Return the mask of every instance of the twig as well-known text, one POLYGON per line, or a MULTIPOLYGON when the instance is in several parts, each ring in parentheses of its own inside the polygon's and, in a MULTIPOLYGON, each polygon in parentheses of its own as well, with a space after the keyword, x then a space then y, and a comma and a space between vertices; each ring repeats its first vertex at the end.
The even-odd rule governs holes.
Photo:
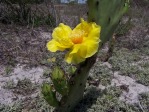
POLYGON ((138 102, 140 109, 143 111, 141 112, 145 112, 145 111, 142 106, 140 102, 141 101, 138 102))

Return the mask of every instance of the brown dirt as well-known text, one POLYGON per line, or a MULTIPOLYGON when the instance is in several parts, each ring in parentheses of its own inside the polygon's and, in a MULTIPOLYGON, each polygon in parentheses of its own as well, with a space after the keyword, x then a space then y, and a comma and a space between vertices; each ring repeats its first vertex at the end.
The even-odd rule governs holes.
POLYGON ((8 25, 0 24, 0 60, 0 64, 5 65, 14 65, 17 63, 28 64, 33 65, 37 65, 46 57, 47 53, 45 46, 47 41, 50 40, 51 36, 51 29, 48 29, 48 27, 40 27, 32 29, 33 28, 28 28, 24 26, 8 25))

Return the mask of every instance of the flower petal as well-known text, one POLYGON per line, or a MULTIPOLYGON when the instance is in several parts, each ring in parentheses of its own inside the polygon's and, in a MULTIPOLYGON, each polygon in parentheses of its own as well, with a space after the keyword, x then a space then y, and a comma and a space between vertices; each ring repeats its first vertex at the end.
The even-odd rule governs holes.
POLYGON ((70 48, 73 44, 70 38, 69 37, 70 33, 71 35, 72 30, 69 26, 62 24, 64 23, 59 23, 61 24, 56 28, 54 30, 52 34, 53 39, 58 42, 62 47, 63 45, 63 48, 70 48))
POLYGON ((101 27, 94 22, 88 23, 89 22, 82 20, 84 19, 81 19, 81 23, 75 27, 76 28, 72 31, 76 30, 80 29, 78 30, 83 30, 85 33, 85 37, 87 37, 89 39, 93 39, 93 38, 97 40, 99 40, 100 30, 101 32, 101 27))
POLYGON ((77 53, 81 46, 80 44, 74 44, 73 48, 71 49, 70 54, 72 54, 77 53))
POLYGON ((73 31, 77 30, 81 30, 85 32, 85 36, 87 36, 89 31, 90 31, 91 26, 90 28, 91 24, 86 21, 85 22, 82 18, 81 20, 81 23, 76 26, 73 31))
POLYGON ((66 38, 70 38, 67 36, 69 36, 72 31, 72 30, 69 26, 65 25, 62 23, 60 23, 58 27, 55 28, 52 34, 52 37, 57 40, 58 38, 58 40, 61 39, 66 38))
POLYGON ((52 52, 56 52, 58 50, 62 51, 66 49, 62 47, 61 46, 58 42, 53 39, 54 40, 49 41, 47 44, 47 46, 48 50, 52 52))
POLYGON ((80 57, 78 54, 74 53, 75 54, 70 54, 70 51, 69 53, 65 55, 65 61, 68 63, 78 64, 79 63, 85 61, 85 58, 80 57))
POLYGON ((100 38, 99 40, 100 36, 101 27, 96 25, 95 23, 92 23, 90 32, 89 33, 87 39, 90 39, 96 41, 100 41, 100 38))
POLYGON ((79 49, 78 54, 79 55, 83 58, 87 58, 93 56, 98 50, 99 42, 98 41, 96 42, 97 41, 88 40, 86 41, 81 45, 81 49, 79 49))

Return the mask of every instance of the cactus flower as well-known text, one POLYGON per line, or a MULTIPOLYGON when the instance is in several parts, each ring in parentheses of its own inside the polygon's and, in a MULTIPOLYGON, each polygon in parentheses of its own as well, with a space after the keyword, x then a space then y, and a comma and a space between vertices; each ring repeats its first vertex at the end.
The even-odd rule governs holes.
POLYGON ((73 30, 68 26, 63 24, 64 23, 60 23, 58 27, 55 28, 52 34, 53 39, 47 43, 47 47, 49 51, 54 52, 58 51, 63 51, 66 49, 68 49, 69 50, 65 57, 66 62, 71 63, 77 64, 84 61, 85 59, 94 55, 98 50, 98 48, 100 40, 100 32, 101 28, 96 23, 92 22, 88 23, 88 22, 81 19, 81 23, 76 26, 73 30))

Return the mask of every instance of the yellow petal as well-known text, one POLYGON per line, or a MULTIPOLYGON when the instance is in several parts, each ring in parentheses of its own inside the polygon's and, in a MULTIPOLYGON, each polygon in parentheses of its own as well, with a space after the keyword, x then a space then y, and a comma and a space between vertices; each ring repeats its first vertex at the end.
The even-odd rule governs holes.
POLYGON ((64 49, 65 48, 70 48, 73 44, 70 38, 69 37, 70 33, 71 35, 72 30, 69 26, 65 25, 62 23, 56 28, 55 28, 52 34, 53 39, 59 43, 61 47, 62 45, 64 49))
POLYGON ((81 19, 81 23, 80 24, 76 26, 74 30, 78 30, 79 29, 83 30, 86 34, 85 36, 90 37, 98 37, 97 40, 99 38, 100 30, 101 32, 101 27, 94 22, 87 23, 89 22, 82 20, 84 19, 81 19))
POLYGON ((89 33, 87 39, 90 39, 96 41, 100 41, 100 38, 99 40, 100 36, 101 27, 96 25, 95 23, 92 23, 90 32, 89 33))
POLYGON ((80 44, 75 44, 71 50, 70 53, 71 54, 77 53, 81 46, 80 44))
POLYGON ((78 30, 83 30, 81 31, 85 32, 85 36, 87 36, 89 31, 90 31, 91 26, 90 28, 91 24, 92 23, 87 23, 89 22, 82 20, 84 19, 81 19, 81 23, 76 26, 73 31, 78 30))
POLYGON ((93 56, 98 50, 99 42, 94 41, 90 40, 87 41, 86 41, 81 45, 81 49, 79 49, 78 54, 79 55, 83 58, 87 58, 93 56))
POLYGON ((60 47, 61 46, 58 42, 53 39, 54 40, 49 41, 47 44, 47 49, 52 52, 56 52, 58 50, 62 51, 66 48, 60 47))
POLYGON ((57 40, 61 39, 70 38, 67 36, 69 36, 72 31, 72 30, 69 26, 65 25, 62 23, 60 23, 58 27, 55 28, 52 34, 52 37, 55 39, 59 39, 57 40))
POLYGON ((66 53, 65 60, 68 64, 69 63, 77 64, 81 62, 85 61, 85 58, 80 57, 78 54, 72 54, 68 53, 67 55, 66 53))

